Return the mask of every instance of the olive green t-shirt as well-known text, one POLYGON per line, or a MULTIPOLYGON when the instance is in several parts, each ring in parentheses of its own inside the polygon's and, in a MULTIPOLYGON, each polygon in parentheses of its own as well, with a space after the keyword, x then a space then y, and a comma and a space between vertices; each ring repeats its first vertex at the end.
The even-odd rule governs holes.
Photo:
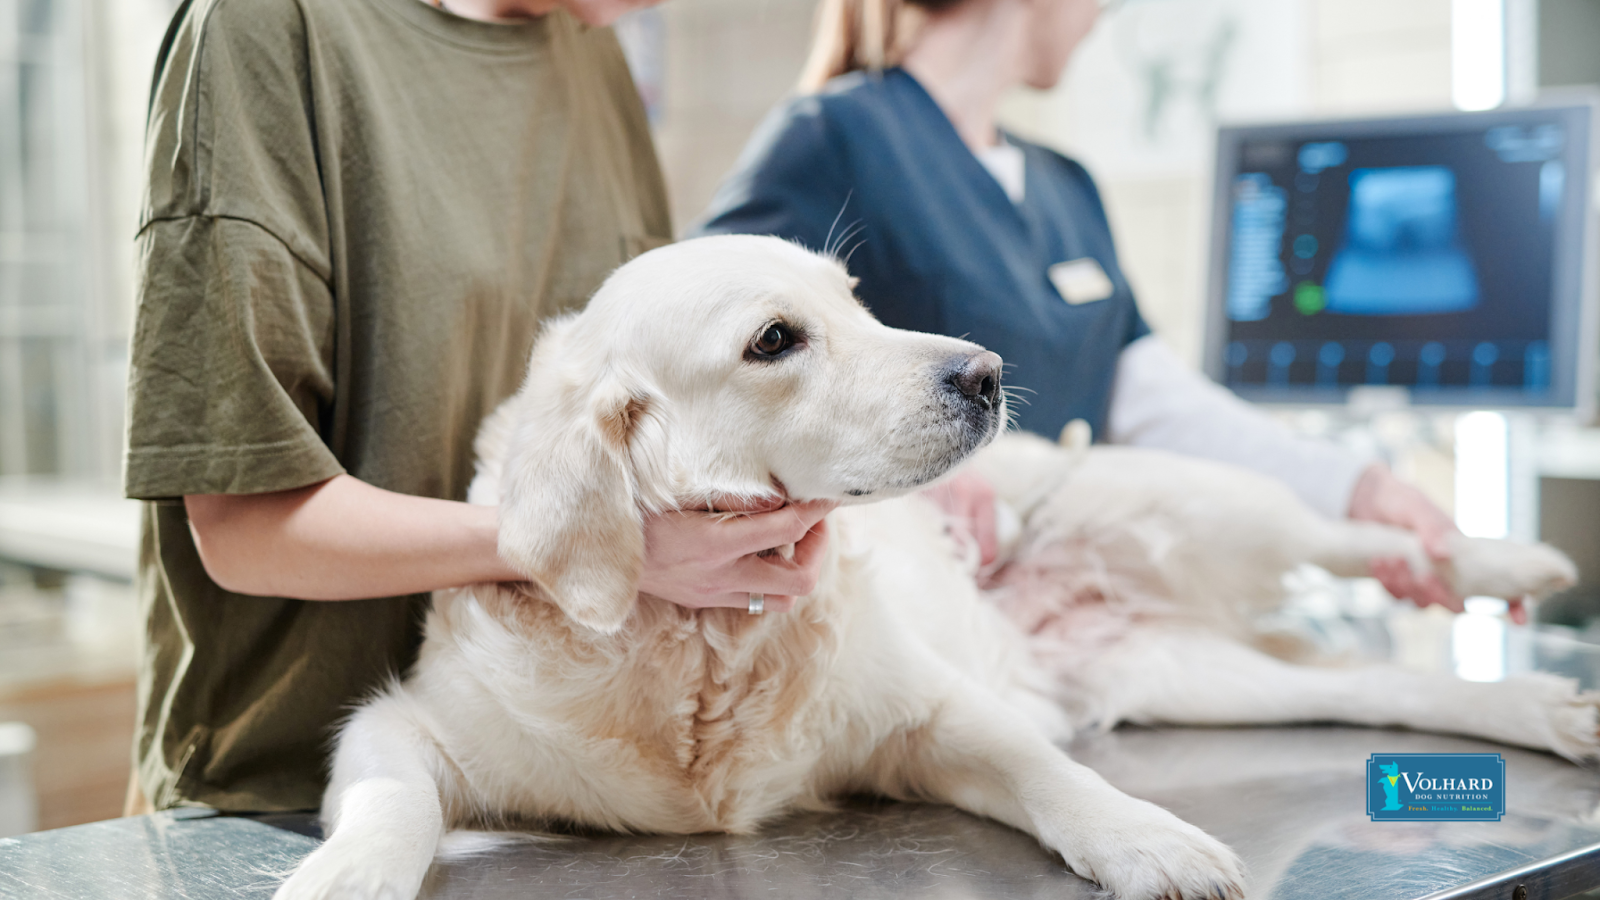
POLYGON ((314 603, 231 594, 210 581, 199 561, 181 499, 184 494, 266 492, 305 486, 345 472, 384 489, 429 497, 463 499, 473 471, 472 442, 481 419, 519 386, 540 319, 581 305, 613 267, 670 235, 664 188, 639 100, 615 38, 559 12, 521 24, 490 24, 461 19, 414 0, 189 0, 178 12, 158 66, 146 147, 150 178, 138 240, 142 270, 131 362, 125 491, 146 501, 138 586, 148 631, 141 671, 137 775, 156 808, 191 802, 240 811, 318 807, 334 726, 353 704, 405 669, 414 658, 426 596, 314 603))

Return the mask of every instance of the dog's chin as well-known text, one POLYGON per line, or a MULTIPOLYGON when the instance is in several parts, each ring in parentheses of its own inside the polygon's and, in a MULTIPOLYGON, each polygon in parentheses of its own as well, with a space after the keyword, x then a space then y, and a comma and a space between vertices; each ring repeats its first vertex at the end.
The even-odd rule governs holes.
POLYGON ((980 449, 992 442, 999 434, 1006 415, 1006 407, 1003 400, 997 407, 985 410, 969 408, 954 422, 955 433, 948 451, 940 458, 931 462, 927 469, 921 473, 916 487, 921 487, 941 477, 965 461, 980 449))
POLYGON ((955 431, 946 450, 913 471, 902 474, 887 474, 876 478, 858 479, 858 483, 846 485, 830 497, 843 505, 856 505, 903 496, 928 486, 970 458, 974 453, 994 440, 1000 432, 1005 413, 1003 404, 999 409, 985 412, 982 416, 963 416, 954 423, 955 431))

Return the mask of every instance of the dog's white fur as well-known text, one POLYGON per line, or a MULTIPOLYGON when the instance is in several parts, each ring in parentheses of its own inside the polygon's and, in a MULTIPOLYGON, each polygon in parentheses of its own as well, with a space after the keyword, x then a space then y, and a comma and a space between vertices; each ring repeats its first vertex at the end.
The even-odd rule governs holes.
MULTIPOLYGON (((886 329, 856 303, 841 265, 771 238, 721 236, 650 252, 616 272, 582 314, 551 325, 537 346, 524 389, 484 426, 472 502, 500 504, 503 553, 535 586, 487 585, 437 593, 416 670, 356 711, 340 736, 323 812, 329 837, 279 890, 279 899, 414 897, 446 829, 562 821, 628 832, 750 831, 789 810, 825 807, 832 796, 860 791, 949 803, 1033 833, 1075 871, 1125 898, 1239 897, 1245 873, 1229 848, 1154 805, 1126 796, 1052 745, 1076 724, 1142 721, 1242 723, 1329 719, 1446 730, 1554 750, 1575 758, 1595 754, 1595 701, 1554 678, 1486 685, 1378 668, 1327 670, 1288 665, 1246 646, 1248 607, 1274 598, 1282 571, 1306 560, 1354 574, 1372 557, 1401 555, 1428 566, 1414 539, 1400 531, 1319 520, 1278 485, 1237 470, 1148 452, 1107 449, 1074 454, 1041 441, 1004 437, 977 460, 1026 525, 986 599, 931 503, 911 493, 988 440, 1001 411, 983 411, 951 387, 950 372, 980 359, 981 349, 958 340, 886 329), (836 510, 819 587, 784 616, 683 608, 634 591, 643 553, 642 512, 781 491, 794 499, 870 500, 836 510), (751 344, 773 321, 787 322, 804 340, 776 361, 751 356, 751 344)), ((1570 564, 1546 549, 1474 542, 1457 548, 1457 589, 1519 595, 1570 579, 1570 564)))

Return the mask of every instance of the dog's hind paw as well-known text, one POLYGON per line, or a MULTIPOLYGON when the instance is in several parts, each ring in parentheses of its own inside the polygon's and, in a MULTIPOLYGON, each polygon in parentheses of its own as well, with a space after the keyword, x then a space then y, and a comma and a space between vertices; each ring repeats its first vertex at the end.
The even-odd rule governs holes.
POLYGON ((1444 729, 1497 741, 1552 752, 1578 763, 1600 759, 1600 692, 1580 692, 1577 681, 1546 673, 1531 672, 1513 675, 1502 682, 1470 686, 1471 705, 1463 708, 1464 718, 1457 727, 1444 729))
POLYGON ((1600 759, 1600 692, 1579 692, 1571 681, 1562 685, 1563 690, 1553 691, 1544 704, 1548 717, 1549 748, 1559 755, 1578 763, 1600 759))
POLYGON ((1453 697, 1435 708, 1449 712, 1448 716, 1410 725, 1424 729, 1459 734, 1554 753, 1577 763, 1600 759, 1600 692, 1580 690, 1576 680, 1542 672, 1524 672, 1507 677, 1504 681, 1484 683, 1454 682, 1453 697))
POLYGON ((1056 845, 1075 872, 1099 884, 1119 900, 1241 900, 1244 895, 1245 867, 1231 849, 1199 829, 1151 803, 1127 798, 1129 804, 1102 818, 1073 830, 1090 836, 1087 841, 1080 839, 1073 848, 1056 845))

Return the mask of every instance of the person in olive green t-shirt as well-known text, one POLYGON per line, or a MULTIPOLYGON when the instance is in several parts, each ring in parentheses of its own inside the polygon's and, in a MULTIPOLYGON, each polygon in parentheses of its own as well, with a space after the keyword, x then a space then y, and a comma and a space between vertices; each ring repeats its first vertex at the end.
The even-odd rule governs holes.
MULTIPOLYGON (((148 632, 141 670, 134 795, 157 808, 196 803, 231 810, 313 809, 320 804, 332 728, 351 705, 406 668, 415 657, 428 590, 520 576, 497 558, 495 510, 461 503, 473 472, 472 441, 480 421, 518 387, 541 319, 580 307, 612 268, 671 236, 663 187, 640 102, 607 21, 644 0, 445 0, 448 10, 417 0, 186 0, 177 13, 158 62, 147 142, 148 186, 139 236, 141 275, 131 362, 125 492, 146 502, 138 582, 148 632)), ((801 505, 724 522, 695 512, 649 517, 643 590, 689 606, 744 606, 750 593, 769 594, 769 611, 815 586, 825 505, 801 505), (755 552, 792 541, 801 546, 794 563, 755 552)))

